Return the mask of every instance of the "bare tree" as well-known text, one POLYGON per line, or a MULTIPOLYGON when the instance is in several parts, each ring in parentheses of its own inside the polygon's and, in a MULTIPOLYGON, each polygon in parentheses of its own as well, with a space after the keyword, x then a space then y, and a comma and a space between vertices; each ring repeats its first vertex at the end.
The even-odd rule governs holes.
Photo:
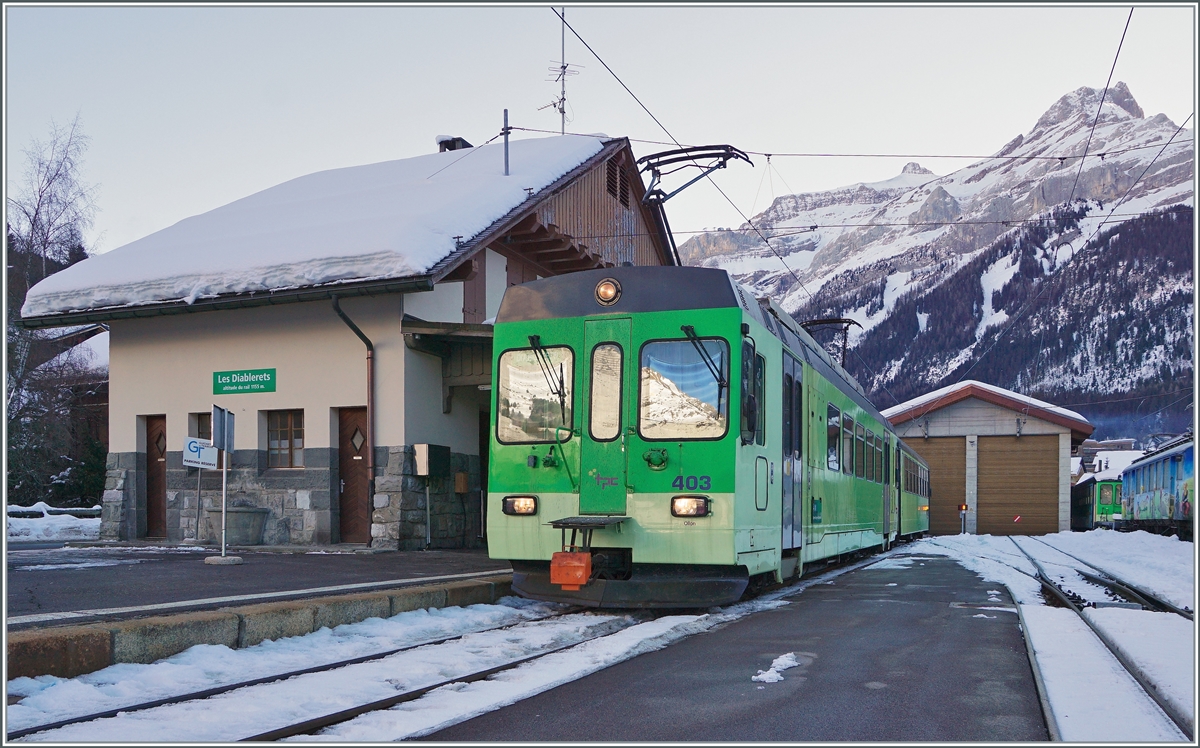
POLYGON ((37 331, 17 325, 28 290, 39 281, 87 257, 82 238, 95 213, 95 188, 81 180, 81 164, 88 142, 77 116, 65 128, 53 123, 47 140, 35 140, 25 149, 26 163, 21 182, 11 186, 7 204, 6 375, 7 483, 9 501, 22 504, 49 499, 74 499, 63 492, 79 493, 78 477, 86 472, 90 477, 86 493, 96 493, 94 474, 99 468, 102 489, 103 449, 97 456, 96 439, 82 427, 80 405, 99 387, 106 387, 106 376, 89 368, 86 354, 73 348, 89 331, 37 331))
POLYGON ((95 212, 95 187, 84 182, 80 175, 82 160, 90 139, 84 134, 78 113, 68 126, 60 126, 52 121, 48 140, 33 140, 25 150, 26 166, 22 180, 7 200, 11 235, 17 242, 15 249, 31 257, 41 257, 43 278, 52 272, 47 260, 66 265, 73 247, 82 246, 82 232, 91 226, 95 212))

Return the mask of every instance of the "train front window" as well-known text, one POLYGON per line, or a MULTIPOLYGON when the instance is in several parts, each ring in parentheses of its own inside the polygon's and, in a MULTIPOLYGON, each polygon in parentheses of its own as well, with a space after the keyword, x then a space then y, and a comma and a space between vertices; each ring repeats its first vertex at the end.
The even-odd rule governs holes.
POLYGON ((717 439, 725 435, 728 425, 729 386, 720 386, 720 381, 728 382, 729 348, 725 340, 707 338, 697 340, 707 355, 707 361, 691 340, 656 341, 645 344, 641 350, 638 431, 644 439, 717 439), (714 376, 713 366, 721 377, 714 376))
POLYGON ((619 345, 612 343, 605 343, 596 346, 592 354, 592 375, 590 393, 590 433, 593 440, 600 441, 610 441, 616 438, 620 432, 622 380, 622 351, 619 345))
POLYGON ((543 443, 568 440, 573 422, 573 351, 567 346, 540 347, 506 351, 500 356, 497 401, 497 439, 502 443, 543 443))

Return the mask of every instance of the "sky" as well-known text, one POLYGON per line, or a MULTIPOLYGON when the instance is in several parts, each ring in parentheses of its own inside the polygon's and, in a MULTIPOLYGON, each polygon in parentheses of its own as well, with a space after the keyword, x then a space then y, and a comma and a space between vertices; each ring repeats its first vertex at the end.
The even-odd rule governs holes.
MULTIPOLYGON (((514 126, 559 131, 554 70, 562 56, 562 25, 550 6, 94 6, 7 4, 4 8, 4 117, 6 192, 16 189, 29 143, 78 115, 90 142, 81 177, 97 187, 97 215, 84 243, 93 251, 106 251, 283 181, 321 170, 416 156, 436 151, 436 135, 458 135, 477 145, 499 133, 505 107, 514 126)), ((649 115, 569 30, 565 57, 578 73, 568 79, 568 131, 670 142, 657 121, 683 144, 727 143, 744 150, 771 153, 900 154, 894 158, 774 156, 769 170, 761 154, 713 175, 733 206, 708 182, 697 183, 666 203, 679 242, 701 228, 738 225, 777 196, 887 179, 913 160, 942 176, 971 162, 937 156, 992 154, 1031 126, 1059 97, 1081 86, 1103 87, 1112 68, 1130 5, 1064 6, 934 7, 702 6, 625 7, 567 6, 566 20, 653 114, 649 115)), ((1196 10, 1193 5, 1135 6, 1112 79, 1126 82, 1148 117, 1162 111, 1178 125, 1195 110, 1196 10)), ((669 146, 633 143, 639 157, 669 146)))

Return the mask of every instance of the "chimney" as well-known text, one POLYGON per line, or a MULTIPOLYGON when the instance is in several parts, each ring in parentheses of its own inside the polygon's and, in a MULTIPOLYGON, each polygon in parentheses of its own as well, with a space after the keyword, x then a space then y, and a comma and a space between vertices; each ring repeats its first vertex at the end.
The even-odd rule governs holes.
POLYGON ((474 146, 463 138, 457 136, 439 135, 436 139, 439 148, 439 152, 453 151, 465 148, 470 148, 474 146))

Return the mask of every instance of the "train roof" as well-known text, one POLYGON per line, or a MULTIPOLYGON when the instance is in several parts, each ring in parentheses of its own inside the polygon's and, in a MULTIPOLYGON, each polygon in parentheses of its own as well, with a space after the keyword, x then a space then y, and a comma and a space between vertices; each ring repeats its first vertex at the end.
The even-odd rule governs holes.
POLYGON ((1083 474, 1079 479, 1076 485, 1081 485, 1089 481, 1121 481, 1123 471, 1145 454, 1140 450, 1107 450, 1097 452, 1093 458, 1093 465, 1102 468, 1092 472, 1083 474))
POLYGON ((507 289, 496 318, 497 323, 587 316, 598 312, 637 313, 739 307, 778 337, 792 353, 808 363, 861 408, 885 426, 889 422, 870 400, 857 380, 841 366, 788 314, 773 299, 755 298, 751 290, 736 282, 724 269, 695 267, 651 266, 628 266, 582 271, 540 279, 507 289), (599 307, 594 295, 595 286, 608 277, 620 283, 622 293, 612 306, 599 307))
POLYGON ((1151 462, 1185 452, 1193 448, 1194 437, 1192 432, 1188 432, 1169 441, 1157 449, 1150 452, 1130 464, 1130 468, 1138 467, 1151 462))

